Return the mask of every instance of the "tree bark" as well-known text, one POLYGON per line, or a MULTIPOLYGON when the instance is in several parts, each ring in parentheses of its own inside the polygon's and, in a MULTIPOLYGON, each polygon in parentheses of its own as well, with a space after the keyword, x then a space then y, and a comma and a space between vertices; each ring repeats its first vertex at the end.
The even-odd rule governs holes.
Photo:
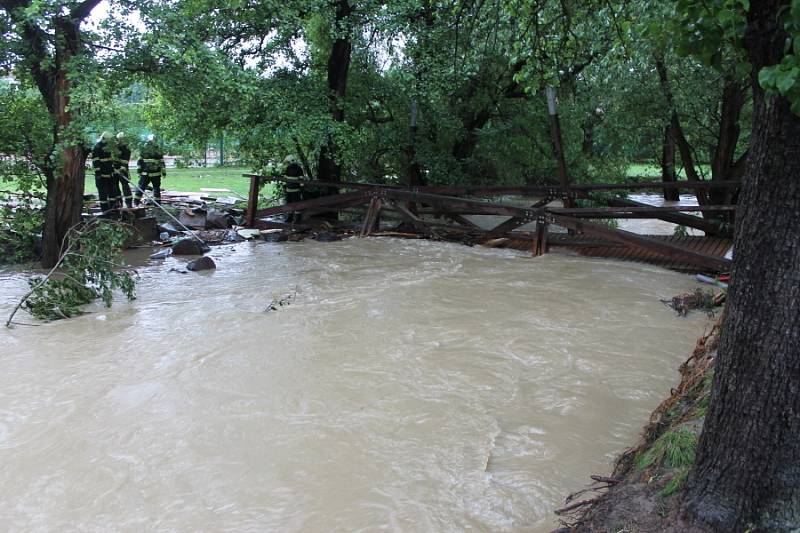
POLYGON ((56 34, 55 67, 45 83, 39 83, 40 90, 50 112, 55 119, 54 146, 62 146, 56 165, 55 172, 47 178, 47 196, 45 222, 42 240, 42 254, 41 263, 44 268, 49 268, 56 264, 61 254, 66 235, 69 229, 80 221, 83 204, 86 153, 84 147, 72 139, 64 138, 73 119, 69 106, 71 85, 68 69, 70 61, 80 52, 80 21, 65 17, 56 20, 55 27, 56 34))
MULTIPOLYGON (((335 30, 337 35, 330 52, 327 68, 328 98, 332 117, 335 122, 342 123, 345 119, 344 107, 352 47, 347 20, 352 12, 352 7, 347 0, 337 0, 335 4, 335 30)), ((320 180, 341 182, 341 166, 336 159, 338 150, 334 139, 329 135, 321 149, 318 161, 317 174, 320 180)))
MULTIPOLYGON (((691 181, 701 181, 701 178, 697 171, 691 146, 688 141, 683 130, 674 100, 674 96, 670 87, 667 69, 663 59, 658 58, 655 62, 657 72, 658 72, 660 84, 666 100, 670 113, 670 131, 680 154, 684 169, 688 180, 691 181)), ((703 205, 708 203, 703 191, 698 190, 697 194, 698 204, 703 205)))
MULTIPOLYGON (((711 180, 728 180, 740 178, 747 158, 747 151, 738 160, 734 160, 740 134, 740 117, 747 95, 743 85, 730 74, 726 79, 721 98, 721 118, 715 147, 711 155, 711 180)), ((701 181, 702 177, 697 170, 693 149, 686 136, 679 117, 670 85, 666 66, 662 58, 657 58, 655 62, 661 86, 670 111, 670 122, 669 126, 673 141, 677 147, 688 181, 701 181)), ((728 205, 735 202, 736 197, 732 189, 712 189, 695 192, 699 205, 728 205)), ((710 213, 702 216, 712 218, 719 223, 720 228, 714 234, 723 235, 730 235, 734 222, 733 213, 722 215, 710 213)))
MULTIPOLYGON (((662 181, 665 183, 672 183, 677 181, 677 176, 675 168, 675 156, 676 150, 674 138, 671 128, 671 124, 667 124, 664 129, 664 134, 662 148, 661 166, 662 168, 662 181)), ((663 196, 666 201, 679 201, 679 191, 676 189, 664 189, 663 196)))
POLYGON ((710 405, 681 508, 686 517, 721 531, 797 531, 800 525, 800 327, 800 179, 800 117, 791 114, 789 102, 782 97, 764 94, 756 79, 761 68, 780 62, 787 37, 778 23, 779 0, 751 2, 745 44, 753 69, 754 119, 752 141, 741 195, 735 233, 735 254, 724 328, 718 354, 710 405))

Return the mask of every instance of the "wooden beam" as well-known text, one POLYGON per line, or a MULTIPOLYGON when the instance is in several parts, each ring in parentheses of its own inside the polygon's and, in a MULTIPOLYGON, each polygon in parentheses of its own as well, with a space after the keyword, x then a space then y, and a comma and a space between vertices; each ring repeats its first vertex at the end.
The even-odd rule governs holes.
POLYGON ((537 224, 536 234, 533 240, 533 256, 538 256, 549 253, 549 245, 548 241, 549 229, 546 221, 539 221, 537 224))
POLYGON ((301 179, 282 176, 262 176, 255 174, 244 174, 245 177, 257 177, 265 182, 301 183, 305 186, 314 188, 323 187, 336 187, 346 189, 356 189, 363 190, 379 188, 401 188, 397 185, 351 182, 338 182, 319 180, 301 179))
POLYGON ((392 202, 392 208, 400 214, 401 218, 407 222, 412 224, 418 232, 437 238, 440 238, 439 234, 425 222, 415 215, 400 202, 392 202))
POLYGON ((403 190, 389 189, 381 192, 387 197, 398 200, 417 201, 424 202, 433 205, 440 205, 458 209, 463 208, 470 209, 477 213, 512 216, 516 216, 534 221, 539 216, 545 214, 545 210, 541 208, 526 208, 495 202, 488 202, 435 194, 403 190))
POLYGON ((723 257, 711 256, 688 250, 679 246, 633 233, 596 224, 571 217, 552 214, 548 217, 556 224, 590 236, 598 237, 625 244, 637 248, 656 253, 670 259, 681 261, 713 271, 728 271, 731 267, 731 262, 723 257))
MULTIPOLYGON (((335 205, 333 210, 341 213, 344 212, 350 212, 361 211, 364 207, 368 207, 369 197, 365 198, 359 198, 357 197, 352 199, 344 201, 335 205)), ((312 217, 324 213, 330 213, 333 209, 323 206, 319 207, 309 208, 303 211, 303 214, 308 217, 312 217)))
POLYGON ((481 227, 465 217, 459 214, 448 213, 444 213, 443 216, 457 223, 466 228, 484 231, 481 227))
MULTIPOLYGON (((579 208, 557 208, 559 207, 548 208, 548 212, 569 216, 585 215, 586 216, 601 216, 604 214, 637 214, 637 213, 658 215, 663 214, 693 212, 721 212, 736 211, 736 206, 732 205, 710 206, 650 206, 636 202, 633 202, 639 205, 631 206, 593 207, 579 208)), ((650 218, 658 218, 654 216, 650 218)))
POLYGON ((370 202, 369 207, 365 216, 362 229, 360 233, 360 237, 367 237, 375 228, 376 223, 378 219, 378 215, 381 209, 381 198, 373 197, 370 202))
POLYGON ((701 181, 693 182, 687 181, 665 182, 658 181, 644 182, 614 183, 580 184, 576 185, 574 184, 569 188, 583 191, 602 190, 628 190, 661 189, 696 190, 704 190, 714 188, 740 188, 741 182, 737 180, 731 180, 723 181, 719 181, 701 181))
MULTIPOLYGON (((517 228, 531 222, 519 217, 511 217, 511 218, 501 223, 489 231, 487 237, 489 239, 498 237, 510 232, 517 228)), ((551 199, 547 197, 529 206, 534 209, 543 207, 550 203, 551 199)))
POLYGON ((245 177, 257 177, 262 181, 287 182, 301 182, 308 187, 326 187, 331 186, 346 189, 391 189, 433 194, 463 196, 476 195, 521 195, 536 196, 549 195, 553 198, 573 197, 584 198, 588 191, 601 190, 645 190, 650 189, 705 190, 715 188, 739 188, 741 184, 739 180, 691 182, 687 181, 667 182, 654 181, 646 182, 613 183, 571 184, 567 189, 557 185, 528 186, 524 185, 493 185, 455 186, 423 186, 410 188, 392 184, 383 184, 352 182, 334 182, 315 180, 299 180, 294 178, 267 176, 262 176, 254 174, 244 174, 245 177))
MULTIPOLYGON (((701 230, 708 234, 712 234, 718 231, 718 226, 712 221, 695 216, 677 213, 664 213, 655 218, 672 223, 701 230)), ((645 206, 646 204, 627 199, 616 198, 609 201, 610 206, 630 207, 645 206)))
POLYGON ((507 220, 499 224, 490 230, 487 235, 488 239, 496 238, 510 232, 519 227, 529 223, 530 221, 517 217, 512 217, 507 220))
POLYGON ((256 217, 262 218, 279 214, 304 211, 313 208, 324 207, 333 208, 340 205, 355 205, 369 202, 371 196, 364 191, 356 191, 358 192, 345 193, 296 202, 274 207, 264 209, 256 211, 256 217))

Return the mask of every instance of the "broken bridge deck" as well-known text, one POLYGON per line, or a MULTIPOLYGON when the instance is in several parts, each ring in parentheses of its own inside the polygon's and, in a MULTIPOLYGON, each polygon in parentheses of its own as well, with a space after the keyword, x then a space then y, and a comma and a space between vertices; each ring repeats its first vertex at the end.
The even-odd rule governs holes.
MULTIPOLYGON (((551 200, 584 197, 586 191, 606 187, 612 190, 625 188, 626 184, 615 184, 567 187, 421 187, 407 188, 389 185, 301 180, 291 178, 245 175, 251 178, 251 191, 247 214, 248 226, 260 228, 274 228, 276 223, 266 217, 289 213, 337 212, 355 208, 367 210, 359 236, 370 236, 376 229, 381 213, 390 214, 400 219, 420 234, 434 239, 481 243, 499 238, 509 239, 515 249, 526 245, 536 256, 547 252, 550 246, 561 246, 583 255, 649 263, 685 272, 722 272, 730 269, 730 261, 723 256, 730 247, 730 241, 714 237, 682 237, 641 235, 594 222, 588 219, 617 218, 655 218, 707 230, 710 221, 686 212, 728 212, 736 210, 732 205, 691 207, 683 206, 650 206, 633 202, 614 202, 606 207, 573 208, 547 207, 551 200), (260 181, 298 182, 307 187, 337 188, 338 193, 259 210, 256 206, 260 181), (528 207, 460 196, 471 194, 493 194, 501 191, 506 195, 526 195, 537 194, 544 199, 528 207), (510 217, 490 229, 481 229, 463 215, 470 214, 496 215, 510 217), (537 230, 528 234, 514 229, 535 221, 537 230), (549 232, 551 224, 569 230, 569 235, 549 232), (431 220, 430 214, 451 222, 431 220), (417 206, 425 206, 425 210, 417 210, 417 206)), ((709 189, 711 183, 681 182, 676 187, 691 189, 709 189)), ((627 184, 629 189, 641 189, 643 184, 627 184)), ((720 187, 731 188, 731 182, 721 182, 720 187)), ((663 184, 665 188, 676 188, 675 183, 663 184)), ((647 183, 647 187, 658 187, 659 183, 647 183)))

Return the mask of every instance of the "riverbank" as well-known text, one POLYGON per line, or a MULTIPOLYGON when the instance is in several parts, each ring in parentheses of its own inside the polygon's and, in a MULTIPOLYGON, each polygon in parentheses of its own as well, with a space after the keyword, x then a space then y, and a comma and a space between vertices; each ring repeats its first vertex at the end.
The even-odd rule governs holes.
POLYGON ((563 527, 556 531, 563 533, 635 532, 640 533, 705 531, 682 523, 678 516, 679 501, 687 475, 694 461, 695 450, 709 402, 715 362, 724 313, 712 328, 699 339, 690 357, 680 367, 680 383, 652 414, 639 443, 619 456, 610 477, 592 476, 596 483, 591 489, 573 494, 556 514, 561 514, 563 527))

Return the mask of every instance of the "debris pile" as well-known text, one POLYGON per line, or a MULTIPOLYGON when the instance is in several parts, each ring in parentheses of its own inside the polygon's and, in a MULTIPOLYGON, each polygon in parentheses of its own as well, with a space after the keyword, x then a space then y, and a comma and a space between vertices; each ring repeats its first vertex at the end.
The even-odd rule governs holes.
POLYGON ((724 305, 726 298, 726 291, 721 291, 716 293, 712 291, 704 291, 698 288, 691 292, 680 294, 675 296, 669 300, 660 300, 666 305, 676 311, 679 316, 686 316, 692 310, 698 309, 706 312, 707 314, 712 315, 715 308, 724 305))

